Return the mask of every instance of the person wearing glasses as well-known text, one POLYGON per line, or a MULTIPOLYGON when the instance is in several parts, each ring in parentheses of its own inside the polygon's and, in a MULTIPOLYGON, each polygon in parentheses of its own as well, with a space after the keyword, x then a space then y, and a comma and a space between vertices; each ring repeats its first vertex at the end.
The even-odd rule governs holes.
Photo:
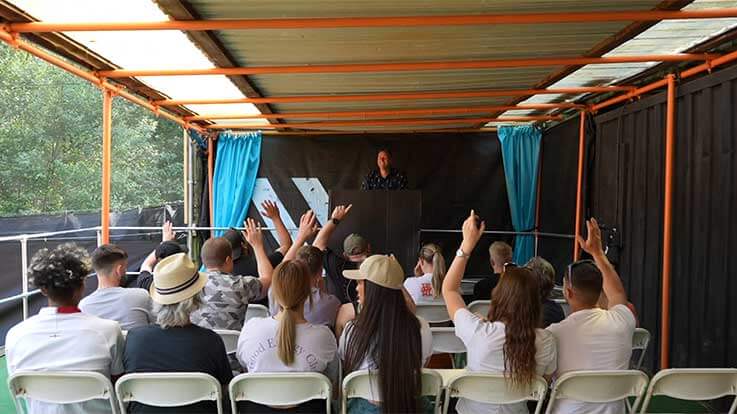
MULTIPOLYGON (((602 246, 601 233, 597 221, 593 218, 587 222, 588 236, 586 240, 577 235, 577 243, 594 259, 577 261, 569 265, 564 276, 564 295, 572 311, 566 319, 547 328, 556 338, 558 346, 558 363, 557 376, 573 371, 584 370, 628 370, 632 346, 632 338, 636 325, 635 315, 627 306, 627 296, 622 283, 616 271, 605 255, 602 246), (598 304, 602 291, 608 299, 607 308, 600 308, 598 304)), ((563 399, 555 402, 553 413, 579 413, 612 414, 625 412, 624 401, 618 401, 607 403, 588 403, 563 399)))

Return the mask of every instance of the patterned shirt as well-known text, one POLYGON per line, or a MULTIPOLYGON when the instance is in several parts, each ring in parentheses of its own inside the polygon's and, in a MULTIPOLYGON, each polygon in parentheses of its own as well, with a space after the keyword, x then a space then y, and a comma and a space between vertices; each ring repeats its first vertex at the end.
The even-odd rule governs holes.
POLYGON ((364 179, 362 183, 361 190, 402 190, 407 188, 407 180, 406 176, 393 167, 387 177, 382 177, 378 170, 372 170, 364 179))
POLYGON ((249 301, 254 301, 262 298, 262 285, 259 279, 251 276, 242 276, 216 271, 208 271, 208 280, 203 290, 203 305, 191 315, 191 321, 195 324, 210 329, 216 329, 241 330, 245 320, 245 316, 249 301))

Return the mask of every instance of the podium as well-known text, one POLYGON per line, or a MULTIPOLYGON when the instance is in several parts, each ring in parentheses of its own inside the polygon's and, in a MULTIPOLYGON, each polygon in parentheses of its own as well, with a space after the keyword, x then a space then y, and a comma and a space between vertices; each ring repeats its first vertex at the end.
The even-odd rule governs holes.
POLYGON ((351 211, 337 227, 329 243, 329 247, 337 253, 343 253, 343 242, 346 236, 352 233, 357 233, 364 237, 370 243, 373 254, 393 254, 405 270, 406 274, 412 274, 416 262, 419 249, 419 233, 422 210, 422 196, 421 191, 411 190, 335 190, 330 192, 330 213, 338 205, 353 205, 351 211))

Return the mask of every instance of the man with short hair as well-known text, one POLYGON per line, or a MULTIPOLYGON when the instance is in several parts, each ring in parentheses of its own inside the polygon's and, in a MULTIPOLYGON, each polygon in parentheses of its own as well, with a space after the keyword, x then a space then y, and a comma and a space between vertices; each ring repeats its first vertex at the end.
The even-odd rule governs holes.
POLYGON ((111 244, 105 244, 98 247, 92 254, 92 266, 98 276, 98 288, 80 301, 79 306, 82 312, 118 322, 123 330, 128 330, 135 327, 149 324, 152 303, 148 292, 143 289, 137 288, 126 289, 120 286, 122 278, 126 275, 128 254, 118 246, 111 244))
POLYGON ((265 252, 260 227, 256 236, 257 227, 255 221, 249 218, 247 222, 248 234, 248 242, 252 246, 257 261, 259 277, 236 275, 232 275, 233 265, 231 244, 224 238, 215 238, 207 240, 202 247, 201 258, 206 270, 208 281, 203 290, 203 306, 192 313, 192 322, 202 327, 213 329, 241 330, 245 321, 245 316, 249 302, 263 298, 269 289, 273 269, 265 252))
MULTIPOLYGON (((578 235, 577 240, 583 250, 592 256, 593 260, 583 260, 570 264, 564 277, 564 294, 572 313, 560 323, 550 325, 547 329, 555 336, 558 346, 558 360, 557 376, 573 371, 584 370, 621 370, 628 369, 632 350, 632 338, 636 325, 635 317, 627 305, 627 296, 619 276, 604 253, 601 240, 601 232, 595 219, 587 221, 588 237, 585 241, 578 235), (597 303, 603 290, 608 299, 608 309, 598 308, 597 303)), ((608 403, 586 403, 573 400, 564 399, 555 402, 554 413, 579 413, 612 414, 625 412, 624 401, 619 401, 608 403)))
POLYGON ((392 159, 392 155, 388 148, 381 148, 377 154, 377 169, 375 169, 365 176, 361 186, 361 190, 403 190, 407 188, 407 177, 397 169, 392 167, 391 163, 392 159))
POLYGON ((492 291, 498 282, 500 276, 504 270, 504 264, 513 262, 513 254, 512 247, 508 244, 502 241, 494 241, 489 248, 490 264, 493 271, 493 274, 477 282, 474 286, 473 300, 490 300, 492 291))

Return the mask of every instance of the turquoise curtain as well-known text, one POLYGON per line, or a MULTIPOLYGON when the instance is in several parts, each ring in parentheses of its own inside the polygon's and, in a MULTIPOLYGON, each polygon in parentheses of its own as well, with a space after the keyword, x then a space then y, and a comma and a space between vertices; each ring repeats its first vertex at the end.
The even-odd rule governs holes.
MULTIPOLYGON (((214 172, 213 189, 214 227, 240 227, 245 219, 253 193, 260 161, 262 135, 260 131, 240 134, 226 132, 219 134, 217 141, 217 148, 214 172)), ((224 231, 216 231, 214 236, 218 237, 222 235, 224 231)))
MULTIPOLYGON (((501 126, 498 131, 498 136, 501 143, 507 190, 511 213, 512 223, 515 231, 532 231, 535 227, 537 184, 537 179, 540 145, 542 134, 540 130, 532 126, 501 126)), ((534 236, 517 236, 515 240, 514 255, 514 261, 521 265, 527 262, 534 254, 534 236)))

